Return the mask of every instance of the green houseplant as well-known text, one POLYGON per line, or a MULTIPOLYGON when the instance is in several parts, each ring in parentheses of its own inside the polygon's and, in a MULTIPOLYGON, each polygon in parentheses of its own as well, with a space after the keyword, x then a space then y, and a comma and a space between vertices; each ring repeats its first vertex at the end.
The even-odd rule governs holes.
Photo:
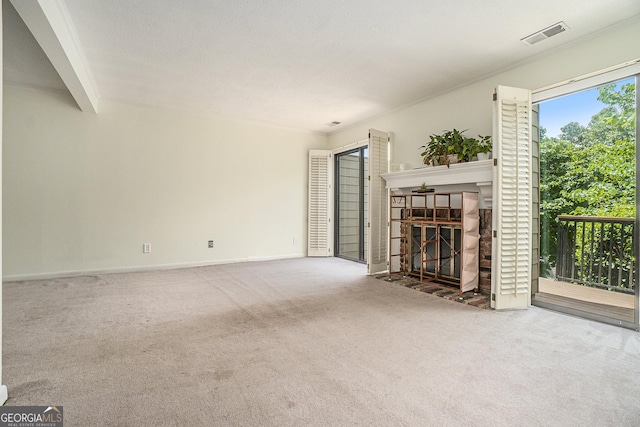
POLYGON ((456 161, 459 157, 459 153, 462 151, 462 147, 465 137, 461 134, 465 131, 459 131, 454 129, 449 131, 444 131, 441 135, 435 134, 430 136, 430 141, 421 147, 424 164, 437 166, 440 165, 449 165, 455 157, 456 161))
POLYGON ((485 136, 477 135, 480 139, 478 142, 477 152, 476 155, 480 154, 484 154, 487 159, 489 154, 492 150, 492 143, 491 136, 485 136))
POLYGON ((492 150, 491 136, 486 136, 478 135, 478 139, 471 137, 465 137, 464 141, 463 141, 461 150, 458 154, 458 161, 472 161, 474 157, 481 153, 487 154, 492 150))
POLYGON ((470 161, 479 153, 487 153, 492 150, 491 137, 478 135, 479 139, 462 135, 467 130, 458 131, 455 127, 452 131, 445 130, 441 135, 435 134, 430 136, 430 141, 426 144, 420 147, 422 149, 423 163, 429 165, 447 165, 448 168, 450 163, 470 161))
POLYGON ((427 187, 426 183, 424 182, 414 191, 418 193, 423 193, 432 192, 435 190, 432 188, 427 187))

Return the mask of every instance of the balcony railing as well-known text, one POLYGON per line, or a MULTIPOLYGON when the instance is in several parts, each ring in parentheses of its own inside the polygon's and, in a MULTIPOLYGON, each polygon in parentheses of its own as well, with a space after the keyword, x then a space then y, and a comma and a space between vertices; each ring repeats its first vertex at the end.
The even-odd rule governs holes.
POLYGON ((567 216, 558 216, 557 241, 556 277, 560 280, 608 290, 626 293, 634 293, 636 261, 634 253, 635 244, 635 219, 628 218, 567 216))

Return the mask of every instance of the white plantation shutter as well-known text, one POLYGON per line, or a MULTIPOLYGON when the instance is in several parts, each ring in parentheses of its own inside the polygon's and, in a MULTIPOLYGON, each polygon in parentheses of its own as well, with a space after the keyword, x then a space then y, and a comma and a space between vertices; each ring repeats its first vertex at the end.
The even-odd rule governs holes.
POLYGON ((480 237, 479 232, 479 210, 478 193, 462 192, 462 216, 463 220, 462 229, 462 252, 461 279, 460 288, 461 292, 466 292, 478 288, 479 278, 479 241, 480 237))
POLYGON ((493 189, 493 228, 494 232, 492 258, 494 265, 492 275, 492 307, 499 309, 527 308, 531 301, 530 285, 531 280, 532 224, 532 163, 531 140, 531 95, 530 90, 498 86, 494 98, 493 148, 494 158, 493 189))
POLYGON ((531 252, 532 268, 531 295, 535 295, 538 291, 539 287, 539 273, 540 251, 540 160, 539 105, 532 105, 532 122, 532 192, 532 254, 531 252))
POLYGON ((331 214, 331 187, 332 157, 330 151, 322 150, 310 150, 309 155, 309 173, 308 228, 308 256, 332 256, 332 236, 330 220, 331 214))
POLYGON ((387 270, 388 234, 387 228, 388 220, 388 192, 383 179, 379 174, 388 172, 389 166, 389 151, 390 137, 387 132, 370 129, 369 134, 369 221, 367 229, 368 237, 368 249, 367 270, 368 274, 380 273, 387 270))

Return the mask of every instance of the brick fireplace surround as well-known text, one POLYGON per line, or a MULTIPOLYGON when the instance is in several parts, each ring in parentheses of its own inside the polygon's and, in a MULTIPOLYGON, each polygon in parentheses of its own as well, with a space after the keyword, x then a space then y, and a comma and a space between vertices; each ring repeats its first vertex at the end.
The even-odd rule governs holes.
POLYGON ((479 193, 479 213, 480 219, 479 230, 480 234, 479 251, 479 290, 482 295, 491 295, 492 219, 492 160, 485 160, 454 164, 448 166, 429 166, 406 171, 392 172, 381 175, 386 182, 386 188, 393 194, 409 194, 423 183, 430 188, 434 188, 435 192, 447 192, 470 191, 479 193))

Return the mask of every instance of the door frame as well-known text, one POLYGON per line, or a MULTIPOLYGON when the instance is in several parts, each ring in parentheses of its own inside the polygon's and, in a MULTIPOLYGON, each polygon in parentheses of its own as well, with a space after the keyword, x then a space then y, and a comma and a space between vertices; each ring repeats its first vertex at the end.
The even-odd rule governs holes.
POLYGON ((364 242, 366 230, 364 226, 364 183, 367 172, 364 168, 364 158, 362 155, 364 149, 368 148, 369 140, 367 139, 332 150, 332 154, 334 158, 333 165, 334 171, 333 200, 334 210, 333 214, 334 222, 333 226, 334 236, 334 256, 360 263, 366 264, 367 260, 365 256, 365 242, 364 242), (358 260, 340 255, 339 241, 340 237, 339 228, 340 224, 339 209, 339 195, 340 191, 339 187, 340 183, 339 178, 339 157, 358 151, 360 151, 359 162, 359 169, 360 173, 359 180, 359 206, 363 215, 359 222, 358 260))
POLYGON ((634 272, 635 288, 635 298, 634 323, 630 322, 547 303, 540 303, 534 304, 544 308, 548 308, 558 311, 592 320, 624 327, 640 331, 640 272, 638 266, 640 262, 640 208, 639 204, 640 198, 640 142, 640 58, 611 67, 541 88, 532 91, 532 103, 537 104, 555 98, 590 89, 595 87, 625 79, 635 77, 636 85, 636 127, 635 131, 636 141, 636 196, 635 245, 636 267, 634 272))

